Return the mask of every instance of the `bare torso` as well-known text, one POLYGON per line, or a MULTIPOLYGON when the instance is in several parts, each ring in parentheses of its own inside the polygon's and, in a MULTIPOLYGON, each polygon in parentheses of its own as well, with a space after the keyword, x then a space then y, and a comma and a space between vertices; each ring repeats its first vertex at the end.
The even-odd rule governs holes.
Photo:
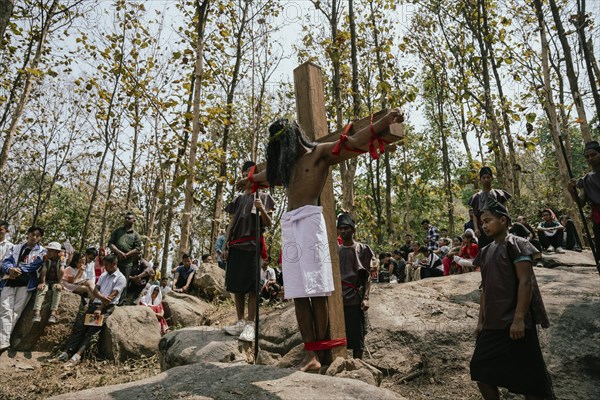
POLYGON ((329 172, 329 164, 327 159, 323 155, 323 150, 329 150, 323 148, 324 144, 319 144, 314 148, 301 156, 296 163, 291 181, 287 189, 288 201, 288 212, 306 205, 318 205, 320 196, 329 172))

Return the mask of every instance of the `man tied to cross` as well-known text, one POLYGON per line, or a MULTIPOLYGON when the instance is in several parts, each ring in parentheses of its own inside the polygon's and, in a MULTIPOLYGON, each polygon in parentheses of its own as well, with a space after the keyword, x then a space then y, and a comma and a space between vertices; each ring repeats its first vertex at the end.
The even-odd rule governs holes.
POLYGON ((288 211, 282 215, 282 266, 285 285, 285 298, 294 300, 296 316, 305 347, 306 354, 300 365, 300 371, 320 369, 321 364, 315 352, 323 349, 321 341, 326 339, 329 318, 328 313, 327 298, 334 290, 332 270, 329 261, 329 252, 326 228, 319 199, 329 173, 329 167, 355 155, 359 148, 373 142, 374 135, 381 135, 392 123, 400 123, 404 121, 403 113, 398 109, 394 109, 378 120, 359 130, 352 136, 343 136, 338 142, 313 143, 308 140, 297 123, 281 119, 273 123, 269 128, 269 142, 267 148, 267 165, 265 170, 241 180, 238 185, 243 188, 268 182, 270 186, 283 185, 286 189, 288 200, 288 211))

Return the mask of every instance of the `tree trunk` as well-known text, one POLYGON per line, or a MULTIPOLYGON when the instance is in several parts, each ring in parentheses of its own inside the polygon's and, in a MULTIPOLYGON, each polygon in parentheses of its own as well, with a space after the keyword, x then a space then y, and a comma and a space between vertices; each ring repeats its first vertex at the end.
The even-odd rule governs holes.
POLYGON ((587 72, 594 101, 597 118, 600 119, 600 94, 598 90, 598 86, 595 75, 594 77, 593 59, 593 55, 590 50, 592 39, 589 39, 590 46, 588 48, 588 40, 586 39, 585 28, 589 26, 591 23, 586 14, 586 4, 585 0, 577 1, 578 10, 577 17, 571 19, 577 30, 579 43, 583 53, 587 72))
POLYGON ((124 28, 120 55, 119 66, 115 74, 115 81, 108 106, 106 120, 104 128, 104 134, 105 146, 100 163, 99 164, 95 182, 82 231, 80 249, 83 250, 86 243, 90 220, 97 196, 101 176, 101 172, 104 164, 109 147, 116 132, 116 124, 113 130, 113 138, 109 134, 112 110, 119 85, 125 56, 124 55, 124 51, 126 36, 126 30, 124 28))
POLYGON ((503 127, 507 142, 509 154, 509 159, 510 169, 505 172, 512 175, 512 181, 513 185, 511 189, 512 193, 515 197, 520 197, 520 181, 519 170, 517 166, 516 156, 513 139, 510 127, 510 119, 506 111, 508 107, 502 87, 502 83, 497 66, 493 46, 488 38, 490 34, 488 27, 488 14, 485 8, 485 1, 483 1, 484 7, 482 11, 483 19, 484 33, 483 37, 490 57, 489 57, 500 101, 501 106, 500 108, 503 121, 503 127))
MULTIPOLYGON (((372 0, 369 1, 371 25, 372 26, 375 52, 378 70, 378 79, 381 88, 380 99, 380 106, 382 110, 387 109, 387 91, 386 86, 382 84, 385 82, 384 65, 381 54, 381 49, 379 43, 379 37, 376 18, 372 0)), ((385 170, 385 182, 386 186, 385 201, 386 228, 388 237, 392 237, 394 230, 394 226, 392 218, 392 206, 391 202, 392 186, 392 171, 390 163, 390 156, 388 151, 386 151, 383 158, 385 170)))
MULTIPOLYGON (((151 207, 149 214, 148 224, 148 228, 146 234, 147 239, 146 240, 142 256, 146 261, 150 255, 150 251, 153 243, 153 239, 155 227, 155 223, 158 209, 158 195, 160 188, 161 181, 160 174, 156 175, 155 183, 153 189, 153 193, 151 207)), ((155 266, 156 264, 156 258, 155 260, 155 266)))
POLYGON ((233 116, 235 93, 238 84, 243 54, 242 50, 243 40, 243 36, 248 20, 248 13, 251 2, 245 2, 239 29, 236 35, 236 57, 232 76, 227 95, 227 106, 226 118, 230 123, 224 125, 222 143, 221 147, 224 159, 220 162, 219 175, 220 178, 216 184, 213 217, 211 228, 210 242, 212 248, 219 234, 220 227, 224 205, 224 194, 225 182, 227 175, 227 155, 229 143, 229 137, 233 116))
MULTIPOLYGON (((488 61, 488 52, 483 38, 484 34, 481 26, 482 20, 481 14, 485 12, 485 0, 478 0, 477 19, 476 25, 471 27, 478 43, 481 54, 482 72, 485 110, 490 132, 490 137, 493 144, 493 148, 497 163, 496 167, 497 171, 498 181, 501 186, 511 188, 513 187, 512 179, 512 175, 506 173, 510 170, 507 161, 506 152, 500 131, 500 128, 496 116, 491 93, 491 86, 488 61)), ((466 14, 465 18, 469 21, 470 16, 466 14)))
POLYGON ((194 182, 196 174, 196 157, 198 137, 201 129, 200 116, 200 106, 202 90, 203 56, 206 23, 210 2, 210 0, 203 0, 200 5, 200 0, 196 0, 196 5, 198 18, 196 55, 194 99, 193 106, 193 126, 190 144, 190 151, 187 166, 187 175, 184 193, 185 198, 181 226, 181 232, 178 255, 179 260, 184 253, 189 252, 189 240, 191 231, 192 211, 194 196, 194 182))
POLYGON ((587 142, 592 140, 582 98, 580 93, 578 81, 571 52, 571 48, 562 23, 556 0, 549 0, 551 11, 563 52, 567 74, 571 91, 578 116, 578 122, 580 123, 581 131, 584 141, 587 142))
MULTIPOLYGON (((349 20, 351 39, 351 61, 352 77, 351 81, 353 104, 353 120, 360 118, 361 103, 361 99, 359 91, 358 74, 357 38, 355 17, 353 0, 348 0, 349 8, 349 20)), ((354 181, 358 160, 357 158, 352 158, 343 162, 343 168, 341 168, 342 190, 342 208, 352 216, 355 217, 355 206, 354 202, 355 198, 354 181)))
MULTIPOLYGON (((544 107, 550 122, 550 128, 555 148, 561 180, 561 185, 565 199, 571 213, 576 209, 576 205, 567 189, 567 184, 570 179, 565 159, 562 153, 560 143, 560 130, 556 108, 553 97, 549 63, 549 48, 546 33, 542 5, 542 0, 534 0, 534 6, 538 22, 538 29, 540 33, 543 80, 544 89, 543 94, 544 107)), ((579 231, 581 231, 581 227, 578 220, 574 219, 579 231)))
MULTIPOLYGON (((19 125, 20 118, 24 111, 29 99, 32 90, 34 77, 32 72, 28 71, 24 73, 26 77, 23 91, 21 97, 13 114, 11 123, 5 138, 0 154, 0 175, 3 172, 8 161, 8 156, 19 125)), ((54 0, 47 13, 39 38, 35 55, 29 67, 32 70, 37 68, 44 52, 44 48, 51 25, 59 4, 59 0, 54 0)))
POLYGON ((108 182, 107 193, 104 206, 102 222, 100 240, 99 242, 101 247, 105 247, 106 243, 105 241, 106 235, 108 214, 112 207, 111 201, 112 197, 113 189, 113 181, 114 177, 115 167, 117 156, 117 143, 116 145, 118 139, 116 130, 113 130, 113 136, 115 139, 115 148, 113 152, 113 157, 112 159, 108 182))
MULTIPOLYGON (((138 142, 140 126, 139 103, 139 98, 136 97, 135 101, 134 110, 134 133, 132 155, 131 165, 129 173, 129 178, 127 194, 125 206, 125 210, 130 210, 130 203, 132 200, 133 181, 135 172, 136 159, 137 159, 138 142)), ((133 92, 135 93, 135 89, 133 92)))
POLYGON ((10 21, 13 12, 14 0, 0 0, 0 47, 5 47, 1 44, 4 40, 4 36, 6 28, 10 21))
POLYGON ((438 124, 442 146, 442 166, 444 178, 444 183, 446 195, 447 208, 449 221, 448 231, 454 233, 454 219, 453 200, 451 176, 451 168, 449 159, 447 139, 445 129, 444 104, 445 96, 444 89, 446 84, 445 79, 441 81, 437 74, 439 74, 445 78, 444 74, 437 71, 437 69, 430 65, 432 76, 436 85, 436 102, 438 118, 438 124))

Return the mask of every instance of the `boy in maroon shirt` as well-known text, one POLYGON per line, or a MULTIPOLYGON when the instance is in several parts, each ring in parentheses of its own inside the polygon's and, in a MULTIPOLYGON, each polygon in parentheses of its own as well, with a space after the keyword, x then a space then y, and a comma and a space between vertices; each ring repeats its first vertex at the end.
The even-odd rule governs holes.
POLYGON ((510 218, 505 207, 493 199, 488 199, 479 214, 486 235, 494 240, 481 250, 472 264, 481 268, 482 287, 476 346, 470 365, 472 380, 476 381, 485 400, 499 399, 498 386, 504 387, 514 393, 524 394, 526 399, 543 399, 552 396, 551 382, 546 370, 536 331, 536 323, 546 328, 549 324, 532 268, 533 260, 540 257, 539 251, 527 240, 508 233, 510 218))

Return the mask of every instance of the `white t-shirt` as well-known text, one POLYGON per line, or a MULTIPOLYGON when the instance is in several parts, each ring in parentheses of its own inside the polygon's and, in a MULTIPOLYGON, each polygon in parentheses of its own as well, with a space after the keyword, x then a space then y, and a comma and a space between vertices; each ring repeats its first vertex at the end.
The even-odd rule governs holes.
POLYGON ((260 273, 260 281, 264 283, 265 282, 269 280, 274 280, 276 279, 276 275, 274 269, 270 267, 267 267, 266 271, 261 268, 260 273))

